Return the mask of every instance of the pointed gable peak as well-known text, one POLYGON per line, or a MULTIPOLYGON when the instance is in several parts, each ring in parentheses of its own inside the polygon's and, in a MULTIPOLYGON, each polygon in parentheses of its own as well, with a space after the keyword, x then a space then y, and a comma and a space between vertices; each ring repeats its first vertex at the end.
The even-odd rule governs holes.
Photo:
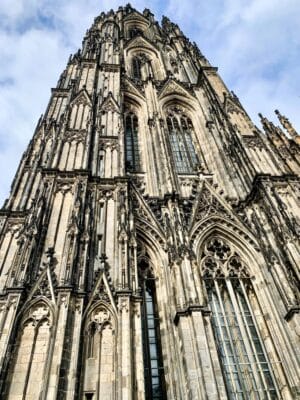
POLYGON ((72 99, 71 105, 76 104, 82 104, 91 106, 92 104, 91 99, 88 93, 84 87, 82 90, 80 90, 73 100, 72 99))
POLYGON ((115 112, 120 113, 120 109, 119 105, 113 95, 112 92, 109 92, 107 96, 103 101, 101 105, 101 109, 104 111, 111 111, 115 112))
POLYGON ((139 97, 143 99, 144 100, 145 98, 142 92, 134 83, 130 78, 126 77, 125 76, 122 82, 122 87, 124 91, 130 93, 139 97))
POLYGON ((159 94, 159 99, 161 99, 167 96, 176 94, 182 96, 186 97, 184 98, 191 97, 191 93, 182 85, 173 78, 169 78, 164 85, 159 94))
POLYGON ((132 190, 131 192, 133 204, 133 212, 137 219, 137 224, 141 223, 144 227, 146 229, 150 231, 152 230, 154 235, 159 238, 160 241, 164 241, 165 235, 156 217, 153 213, 150 207, 147 203, 134 184, 132 184, 132 190))
POLYGON ((54 291, 55 282, 53 282, 51 271, 49 266, 47 266, 42 272, 32 287, 27 297, 27 303, 31 300, 36 297, 45 297, 52 301, 55 305, 56 303, 54 291))
POLYGON ((149 49, 156 52, 158 51, 158 49, 155 44, 150 41, 149 39, 144 37, 145 36, 138 35, 134 37, 127 43, 127 47, 128 51, 129 49, 138 47, 142 49, 149 49))
POLYGON ((95 276, 94 283, 86 310, 85 314, 90 308, 93 303, 97 301, 102 301, 110 305, 117 314, 117 310, 113 294, 113 289, 111 285, 110 286, 110 281, 107 270, 107 265, 104 261, 105 267, 99 267, 97 271, 95 276))
POLYGON ((224 93, 224 101, 223 106, 226 113, 230 113, 234 112, 239 113, 244 113, 244 112, 233 97, 224 93))

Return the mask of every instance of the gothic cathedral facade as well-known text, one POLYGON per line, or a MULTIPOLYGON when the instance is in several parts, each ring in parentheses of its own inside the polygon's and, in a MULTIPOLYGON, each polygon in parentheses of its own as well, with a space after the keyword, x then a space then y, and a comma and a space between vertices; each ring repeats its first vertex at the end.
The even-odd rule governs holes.
POLYGON ((159 25, 148 8, 142 14, 128 5, 98 16, 85 36, 81 50, 71 57, 51 95, 47 110, 39 121, 31 141, 22 158, 8 198, 0 212, 0 398, 12 400, 141 400, 300 399, 299 337, 300 193, 300 137, 288 119, 276 110, 282 128, 261 116, 262 131, 255 126, 234 93, 229 91, 212 65, 167 17, 159 25))

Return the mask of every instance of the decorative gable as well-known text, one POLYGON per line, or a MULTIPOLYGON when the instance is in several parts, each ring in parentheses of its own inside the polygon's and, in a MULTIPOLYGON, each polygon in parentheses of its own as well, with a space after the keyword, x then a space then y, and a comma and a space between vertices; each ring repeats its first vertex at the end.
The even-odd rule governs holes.
POLYGON ((72 101, 70 104, 71 105, 79 105, 81 104, 91 106, 92 104, 90 97, 88 93, 85 89, 82 89, 72 101))
POLYGON ((131 81, 128 77, 124 77, 124 79, 122 82, 122 89, 126 92, 130 93, 139 97, 143 99, 144 100, 145 98, 141 90, 134 84, 132 80, 131 81))
POLYGON ((159 94, 159 99, 161 99, 169 95, 173 95, 176 94, 182 96, 186 98, 191 96, 190 92, 189 92, 180 84, 173 79, 169 79, 165 84, 161 90, 159 94))
MULTIPOLYGON (((117 314, 117 310, 113 294, 113 288, 110 281, 106 268, 99 267, 95 275, 94 283, 86 310, 89 310, 93 303, 98 301, 102 301, 110 305, 117 314)), ((96 260, 99 262, 101 260, 96 260)))
POLYGON ((103 111, 107 112, 110 111, 120 113, 120 109, 119 105, 110 91, 108 95, 106 98, 105 98, 100 107, 102 110, 103 111))

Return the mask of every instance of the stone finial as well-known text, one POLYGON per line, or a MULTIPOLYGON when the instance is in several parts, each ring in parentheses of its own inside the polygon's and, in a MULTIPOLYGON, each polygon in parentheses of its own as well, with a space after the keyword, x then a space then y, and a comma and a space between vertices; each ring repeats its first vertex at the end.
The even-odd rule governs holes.
POLYGON ((272 122, 271 122, 265 117, 260 113, 258 115, 260 119, 262 125, 265 131, 272 132, 274 130, 274 126, 272 122))
POLYGON ((298 134, 297 132, 292 125, 287 117, 283 116, 278 110, 275 110, 275 114, 276 114, 281 124, 286 130, 290 135, 290 136, 294 138, 298 136, 298 134))

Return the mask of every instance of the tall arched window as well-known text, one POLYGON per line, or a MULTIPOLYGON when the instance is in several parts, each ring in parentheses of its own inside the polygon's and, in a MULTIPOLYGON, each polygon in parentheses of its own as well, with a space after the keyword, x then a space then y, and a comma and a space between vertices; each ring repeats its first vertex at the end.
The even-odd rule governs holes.
POLYGON ((229 399, 277 399, 278 397, 267 356, 256 324, 251 304, 251 298, 255 296, 247 270, 240 256, 222 238, 214 237, 206 242, 201 264, 202 268, 202 274, 207 290, 209 303, 212 311, 212 323, 219 356, 223 368, 223 372, 229 399))
POLYGON ((138 119, 134 113, 131 112, 125 115, 125 143, 126 165, 126 170, 134 172, 139 171, 140 167, 139 147, 138 144, 138 119))
POLYGON ((159 318, 157 306, 156 296, 155 279, 150 269, 146 253, 146 257, 139 261, 139 277, 143 295, 142 320, 143 337, 144 359, 145 392, 147 400, 162 400, 166 398, 165 393, 164 373, 162 356, 160 339, 159 318))
POLYGON ((136 57, 133 57, 132 60, 132 70, 133 78, 138 79, 138 80, 142 79, 141 68, 142 64, 140 58, 136 57))
POLYGON ((179 173, 190 173, 195 172, 197 166, 199 162, 195 149, 192 137, 193 129, 192 121, 179 109, 175 107, 171 110, 169 110, 167 118, 167 124, 170 140, 171 147, 175 165, 176 171, 179 173))

